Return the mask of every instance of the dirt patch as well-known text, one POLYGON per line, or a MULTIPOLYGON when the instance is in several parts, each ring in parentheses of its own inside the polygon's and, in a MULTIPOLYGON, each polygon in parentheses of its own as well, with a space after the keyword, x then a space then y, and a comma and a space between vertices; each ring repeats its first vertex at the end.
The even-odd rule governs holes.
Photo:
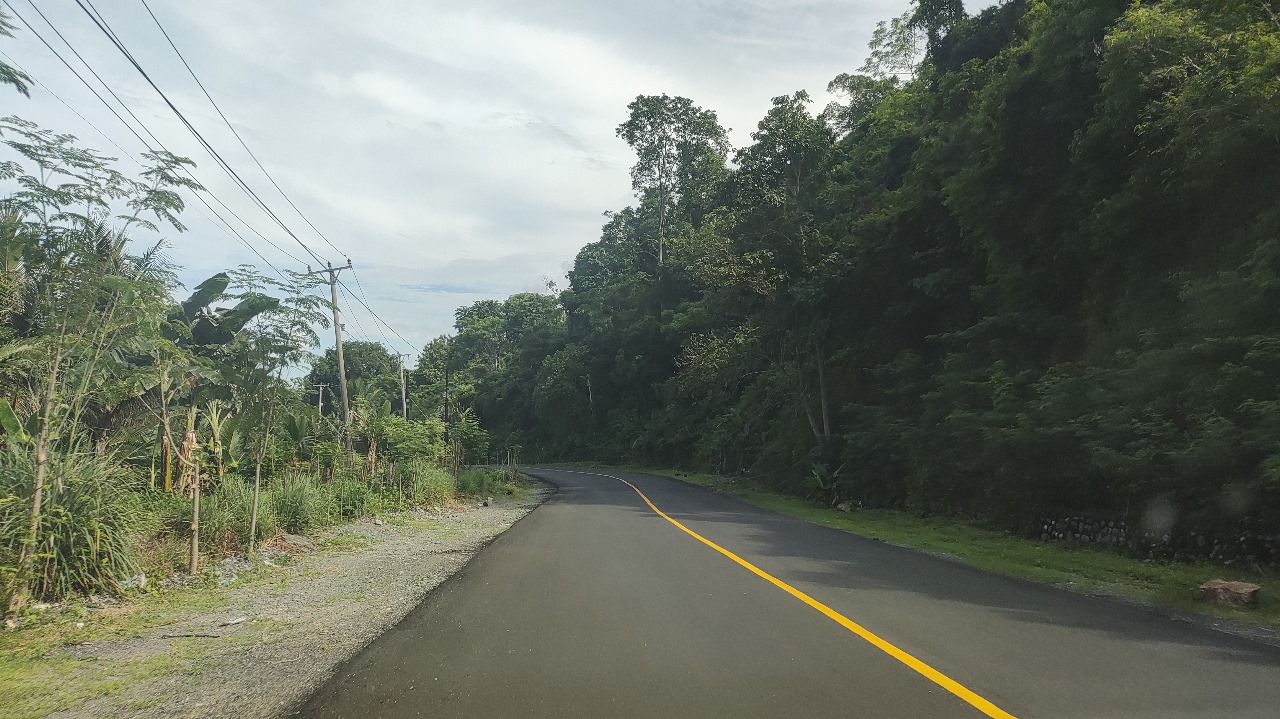
POLYGON ((180 611, 146 635, 63 647, 53 660, 75 662, 75 670, 63 681, 102 683, 112 690, 50 714, 59 719, 86 719, 109 716, 262 719, 279 716, 315 689, 341 663, 400 620, 431 590, 459 569, 483 546, 539 504, 552 490, 538 486, 523 499, 497 498, 489 507, 474 503, 453 508, 396 514, 341 527, 313 538, 317 549, 286 556, 266 554, 267 561, 245 587, 231 587, 228 603, 214 611, 180 611))

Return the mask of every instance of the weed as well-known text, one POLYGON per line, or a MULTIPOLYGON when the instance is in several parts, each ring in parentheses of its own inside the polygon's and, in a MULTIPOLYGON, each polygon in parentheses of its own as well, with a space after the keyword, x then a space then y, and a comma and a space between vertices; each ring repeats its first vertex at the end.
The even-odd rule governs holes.
MULTIPOLYGON (((50 458, 40 531, 37 537, 31 583, 34 596, 55 600, 78 594, 118 594, 118 580, 138 572, 133 539, 148 525, 148 514, 138 495, 128 490, 129 478, 120 465, 90 454, 55 454, 50 458)), ((16 555, 27 536, 35 464, 28 453, 9 450, 0 451, 0 497, 7 498, 0 506, 0 560, 16 555)), ((0 573, 12 574, 12 570, 0 569, 0 573)))
POLYGON ((272 505, 280 526, 287 532, 298 533, 332 524, 336 519, 337 511, 332 497, 322 489, 312 477, 296 472, 287 472, 272 490, 272 505))

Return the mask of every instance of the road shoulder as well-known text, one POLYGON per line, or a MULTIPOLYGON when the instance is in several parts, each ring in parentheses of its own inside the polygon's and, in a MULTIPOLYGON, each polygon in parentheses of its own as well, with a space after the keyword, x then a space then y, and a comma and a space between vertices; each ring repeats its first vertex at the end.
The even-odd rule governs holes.
MULTIPOLYGON (((17 718, 84 719, 107 716, 263 719, 280 716, 308 695, 342 663, 404 617, 429 592, 464 566, 475 553, 537 506, 554 490, 541 484, 522 496, 498 497, 488 505, 476 501, 448 508, 403 512, 333 528, 315 537, 316 550, 264 564, 230 585, 163 594, 120 605, 80 610, 26 631, 58 635, 61 640, 20 673, 12 663, 9 677, 1 669, 0 715, 17 718)), ((39 647, 38 635, 27 646, 39 647)))

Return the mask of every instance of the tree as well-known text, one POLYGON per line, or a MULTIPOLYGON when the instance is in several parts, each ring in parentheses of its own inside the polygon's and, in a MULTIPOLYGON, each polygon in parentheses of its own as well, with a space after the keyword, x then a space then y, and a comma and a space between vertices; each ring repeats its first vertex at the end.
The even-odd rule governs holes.
MULTIPOLYGON (((10 85, 25 96, 30 97, 29 86, 33 81, 27 74, 5 62, 0 61, 0 84, 10 85)), ((0 10, 0 36, 7 37, 13 37, 12 32, 15 28, 10 17, 4 10, 0 10)))
POLYGON ((638 96, 628 107, 629 119, 617 127, 616 134, 630 145, 637 155, 637 162, 631 170, 633 188, 641 198, 652 196, 657 222, 657 263, 662 266, 672 207, 683 205, 696 207, 709 199, 698 192, 706 187, 708 178, 722 169, 729 147, 726 132, 719 124, 715 112, 697 107, 688 98, 663 96, 638 96))
POLYGON ((0 121, 3 143, 35 168, 28 173, 19 161, 0 163, 0 179, 14 179, 21 189, 5 200, 2 214, 9 216, 5 238, 8 261, 21 257, 22 298, 8 309, 9 333, 31 345, 35 372, 21 376, 5 392, 20 399, 9 404, 26 410, 22 423, 32 428, 28 442, 21 443, 34 459, 28 526, 19 548, 16 569, 10 581, 8 613, 16 611, 26 600, 44 511, 45 485, 55 444, 74 447, 84 439, 81 417, 94 406, 110 405, 123 388, 140 389, 136 364, 127 359, 159 331, 173 277, 154 249, 135 259, 124 252, 129 227, 155 228, 141 213, 147 213, 180 229, 173 214, 183 206, 174 188, 189 183, 169 180, 173 168, 189 162, 164 153, 150 156, 155 164, 136 181, 111 168, 110 159, 76 146, 73 136, 54 134, 13 117, 0 121), (118 229, 109 225, 108 213, 120 204, 127 210, 118 229))

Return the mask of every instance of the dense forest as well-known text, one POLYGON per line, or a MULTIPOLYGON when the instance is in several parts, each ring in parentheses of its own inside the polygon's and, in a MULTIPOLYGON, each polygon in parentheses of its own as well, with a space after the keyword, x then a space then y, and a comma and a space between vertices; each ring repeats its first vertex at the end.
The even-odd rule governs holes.
POLYGON ((583 247, 559 296, 524 294, 459 309, 455 334, 427 346, 414 377, 425 401, 438 403, 446 367, 453 371, 452 401, 476 415, 499 447, 520 446, 529 458, 601 460, 751 474, 775 488, 824 500, 972 517, 1026 530, 1043 517, 1081 516, 1138 522, 1155 508, 1184 528, 1221 533, 1280 529, 1280 28, 1273 0, 1009 0, 968 17, 957 0, 919 0, 908 14, 878 26, 867 65, 830 83, 843 102, 818 110, 804 91, 776 98, 746 147, 732 150, 714 112, 681 97, 639 96, 616 133, 634 149, 635 205, 609 213, 599 240, 583 247))

